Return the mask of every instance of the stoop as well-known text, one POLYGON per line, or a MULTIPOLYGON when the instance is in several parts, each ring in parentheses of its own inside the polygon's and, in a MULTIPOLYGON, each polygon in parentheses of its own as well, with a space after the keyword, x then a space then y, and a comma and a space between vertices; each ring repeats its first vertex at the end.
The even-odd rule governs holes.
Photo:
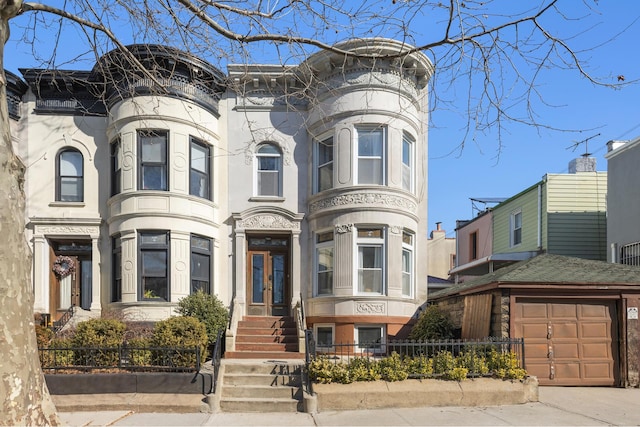
POLYGON ((216 401, 210 403, 214 412, 303 412, 302 383, 301 379, 302 371, 302 361, 296 360, 251 360, 223 359, 221 364, 219 391, 216 396, 211 396, 216 401))

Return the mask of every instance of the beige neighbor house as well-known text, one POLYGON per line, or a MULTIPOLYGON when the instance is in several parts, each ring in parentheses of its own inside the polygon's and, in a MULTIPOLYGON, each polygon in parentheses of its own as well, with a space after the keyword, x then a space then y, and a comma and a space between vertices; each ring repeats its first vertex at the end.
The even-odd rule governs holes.
MULTIPOLYGON (((132 319, 153 321, 173 315, 178 300, 200 289, 217 295, 231 310, 232 318, 227 335, 227 352, 243 351, 236 337, 243 317, 292 316, 300 332, 305 326, 314 329, 319 345, 340 341, 382 340, 402 334, 426 296, 426 266, 427 238, 427 84, 434 68, 421 52, 390 59, 362 60, 325 52, 314 53, 298 66, 229 65, 226 75, 203 60, 174 49, 155 45, 133 45, 128 49, 154 73, 156 81, 132 70, 117 50, 104 55, 91 71, 22 69, 22 78, 9 74, 9 91, 14 147, 26 166, 27 236, 33 252, 33 284, 36 312, 49 314, 54 322, 69 312, 76 321, 112 309, 132 319)), ((404 43, 385 39, 358 40, 341 43, 338 48, 356 52, 394 55, 408 48, 404 43)), ((300 345, 287 345, 286 350, 303 351, 300 345)))
POLYGON ((482 212, 471 221, 460 221, 456 233, 458 245, 457 266, 450 271, 457 281, 463 281, 470 277, 489 273, 514 262, 527 259, 540 253, 549 253, 605 261, 607 253, 606 247, 607 213, 607 172, 597 172, 595 158, 581 157, 570 162, 568 174, 547 174, 538 182, 490 209, 482 212))

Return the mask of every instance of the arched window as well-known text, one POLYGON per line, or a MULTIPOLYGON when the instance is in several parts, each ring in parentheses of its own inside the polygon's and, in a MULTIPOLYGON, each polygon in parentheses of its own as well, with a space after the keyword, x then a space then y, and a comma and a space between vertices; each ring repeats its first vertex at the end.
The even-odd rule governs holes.
POLYGON ((282 155, 279 149, 273 144, 266 143, 259 146, 256 152, 256 183, 255 187, 257 196, 281 196, 282 170, 282 155))
POLYGON ((69 202, 83 202, 83 156, 78 150, 70 148, 61 150, 58 154, 56 165, 56 201, 69 202))

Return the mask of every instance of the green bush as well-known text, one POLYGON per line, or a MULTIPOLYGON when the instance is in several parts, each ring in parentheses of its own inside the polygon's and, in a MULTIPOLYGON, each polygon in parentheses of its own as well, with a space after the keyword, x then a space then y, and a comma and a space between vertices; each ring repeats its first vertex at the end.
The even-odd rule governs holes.
POLYGON ((205 325, 195 317, 181 316, 179 317, 173 317, 156 323, 151 341, 152 347, 165 347, 174 348, 177 350, 165 360, 159 360, 163 355, 159 352, 153 351, 154 362, 164 366, 168 366, 196 367, 196 357, 195 353, 180 351, 182 349, 187 349, 191 350, 195 347, 200 347, 201 361, 206 359, 206 351, 208 340, 205 325))
POLYGON ((415 357, 402 356, 394 352, 390 356, 380 359, 373 359, 362 357, 354 357, 347 363, 335 361, 322 356, 312 361, 309 366, 309 377, 311 381, 319 383, 341 383, 345 384, 357 381, 373 381, 381 379, 385 381, 402 381, 410 377, 437 377, 448 380, 463 381, 468 377, 470 372, 484 374, 491 373, 495 377, 505 379, 523 379, 526 375, 526 371, 519 367, 519 361, 515 353, 500 353, 493 349, 487 359, 484 351, 467 350, 455 358, 450 351, 440 351, 431 359, 423 355, 415 357))
POLYGON ((148 348, 151 347, 151 340, 147 338, 133 338, 126 342, 127 351, 129 358, 129 364, 133 366, 150 366, 152 363, 152 351, 148 348))
POLYGON ((76 330, 71 342, 73 347, 76 348, 75 352, 76 364, 81 365, 108 366, 118 366, 120 356, 117 348, 122 345, 124 335, 126 327, 124 323, 118 320, 112 319, 97 318, 78 323, 76 330))
POLYGON ((436 305, 430 305, 421 313, 416 323, 413 327, 409 335, 409 338, 415 340, 442 340, 454 338, 454 328, 449 316, 436 305))
POLYGON ((43 350, 39 352, 41 367, 44 368, 59 366, 65 367, 74 365, 74 352, 68 349, 72 347, 72 343, 70 339, 66 338, 53 338, 49 343, 46 350, 43 350))
POLYGON ((218 298, 214 295, 207 294, 200 290, 198 292, 181 299, 178 302, 178 306, 176 310, 180 315, 194 317, 201 321, 206 327, 206 331, 209 338, 209 344, 215 343, 218 333, 226 328, 229 314, 227 309, 218 298))
POLYGON ((38 348, 47 348, 54 337, 54 333, 50 328, 40 325, 35 325, 35 329, 37 344, 38 348))

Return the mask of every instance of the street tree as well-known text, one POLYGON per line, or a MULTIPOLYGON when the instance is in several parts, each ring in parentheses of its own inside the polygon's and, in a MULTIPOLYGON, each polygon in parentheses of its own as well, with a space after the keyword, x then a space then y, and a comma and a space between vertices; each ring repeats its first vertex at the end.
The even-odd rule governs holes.
MULTIPOLYGON (((495 130, 500 134, 509 123, 554 128, 556 124, 540 122, 538 114, 539 108, 547 108, 543 84, 549 70, 564 70, 593 84, 613 88, 634 83, 633 79, 612 71, 596 76, 591 73, 589 63, 590 46, 584 45, 580 36, 589 31, 598 7, 598 0, 569 1, 545 0, 518 2, 502 0, 352 0, 271 0, 224 1, 206 0, 61 0, 45 4, 11 0, 0 0, 0 204, 0 336, 0 394, 3 399, 0 424, 23 424, 52 425, 59 423, 39 366, 33 323, 33 299, 30 284, 30 258, 24 236, 23 165, 12 150, 4 71, 5 46, 10 27, 43 68, 54 70, 89 61, 95 63, 116 48, 128 67, 149 79, 156 90, 163 91, 163 83, 149 66, 141 63, 126 47, 133 44, 160 44, 189 52, 220 68, 228 64, 268 63, 286 66, 299 64, 311 53, 322 50, 341 55, 346 61, 360 60, 372 67, 381 56, 401 62, 407 55, 420 51, 430 58, 436 70, 430 86, 429 107, 432 111, 451 110, 459 114, 464 133, 454 146, 461 147, 477 133, 495 130), (407 44, 406 48, 394 53, 342 51, 337 42, 347 39, 374 37, 392 38, 407 44), (71 48, 64 40, 73 40, 71 48)), ((297 89, 299 96, 312 96, 303 85, 297 89)), ((614 35, 599 38, 598 45, 610 41, 614 35)))

